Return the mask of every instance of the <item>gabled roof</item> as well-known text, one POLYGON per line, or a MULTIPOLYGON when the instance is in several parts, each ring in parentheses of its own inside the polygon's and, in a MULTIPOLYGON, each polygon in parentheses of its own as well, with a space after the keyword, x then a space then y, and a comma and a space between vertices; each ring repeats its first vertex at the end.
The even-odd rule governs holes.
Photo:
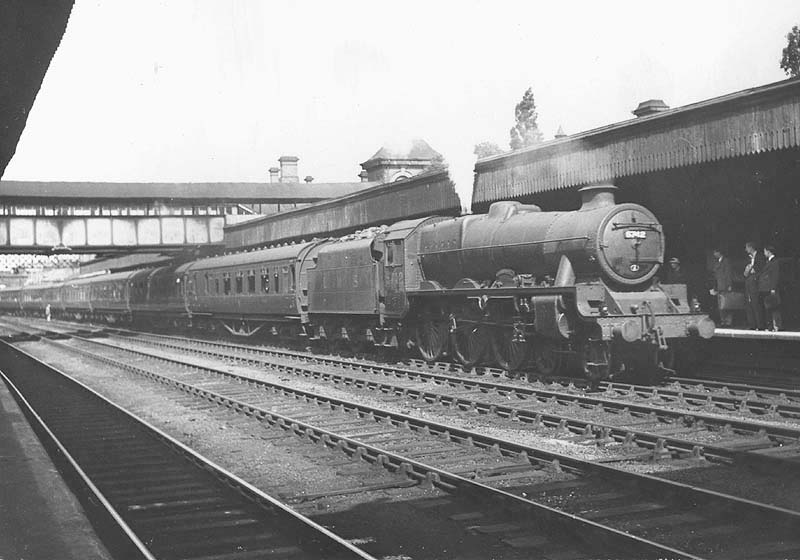
POLYGON ((414 138, 407 142, 393 143, 388 143, 382 147, 370 158, 361 165, 377 160, 433 160, 442 156, 428 144, 425 140, 418 138, 414 138))

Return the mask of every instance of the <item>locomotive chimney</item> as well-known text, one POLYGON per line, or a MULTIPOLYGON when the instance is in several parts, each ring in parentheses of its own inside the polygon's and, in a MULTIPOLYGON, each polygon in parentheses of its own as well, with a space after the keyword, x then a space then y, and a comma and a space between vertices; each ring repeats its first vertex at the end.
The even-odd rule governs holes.
POLYGON ((615 205, 615 194, 617 187, 610 185, 595 185, 584 187, 579 189, 582 199, 582 203, 581 210, 588 210, 615 205))

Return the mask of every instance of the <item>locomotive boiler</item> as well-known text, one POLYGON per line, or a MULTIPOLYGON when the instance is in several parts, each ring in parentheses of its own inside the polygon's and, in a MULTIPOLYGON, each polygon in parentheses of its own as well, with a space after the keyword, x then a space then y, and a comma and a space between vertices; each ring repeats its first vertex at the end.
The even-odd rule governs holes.
POLYGON ((531 358, 542 372, 553 374, 570 365, 581 368, 589 378, 599 379, 630 370, 651 378, 670 364, 670 344, 684 338, 713 336, 714 325, 707 316, 690 308, 684 285, 662 285, 656 278, 665 253, 662 226, 651 212, 638 204, 615 204, 613 185, 581 188, 582 206, 574 212, 543 212, 539 207, 512 202, 495 202, 485 215, 465 216, 421 227, 419 257, 423 278, 417 300, 419 313, 416 341, 426 359, 436 359, 448 349, 463 363, 470 365, 485 360, 488 353, 503 368, 515 370, 531 358), (445 340, 445 328, 452 334, 445 340))

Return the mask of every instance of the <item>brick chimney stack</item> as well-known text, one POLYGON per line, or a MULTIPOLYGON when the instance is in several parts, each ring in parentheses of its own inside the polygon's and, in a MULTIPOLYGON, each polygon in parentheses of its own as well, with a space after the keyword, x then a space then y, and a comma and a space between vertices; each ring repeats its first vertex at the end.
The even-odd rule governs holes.
POLYGON ((270 183, 276 183, 280 182, 280 169, 276 167, 272 167, 269 169, 270 179, 270 183))
POLYGON ((299 183, 298 164, 299 158, 295 156, 283 156, 279 158, 281 177, 281 183, 299 183))

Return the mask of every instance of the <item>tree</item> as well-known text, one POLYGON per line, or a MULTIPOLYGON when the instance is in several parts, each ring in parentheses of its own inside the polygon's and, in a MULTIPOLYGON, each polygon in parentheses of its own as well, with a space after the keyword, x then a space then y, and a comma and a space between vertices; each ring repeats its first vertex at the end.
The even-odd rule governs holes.
POLYGON ((485 141, 479 143, 475 145, 474 149, 474 153, 478 159, 480 159, 488 157, 502 153, 503 150, 495 143, 490 141, 485 141))
POLYGON ((526 147, 541 142, 543 137, 538 128, 537 121, 537 114, 532 89, 529 87, 525 92, 521 101, 515 106, 515 117, 516 123, 510 130, 510 148, 515 149, 526 147))
POLYGON ((794 25, 791 32, 787 34, 787 45, 782 52, 782 58, 779 66, 784 70, 786 74, 793 78, 800 77, 800 27, 794 25))

